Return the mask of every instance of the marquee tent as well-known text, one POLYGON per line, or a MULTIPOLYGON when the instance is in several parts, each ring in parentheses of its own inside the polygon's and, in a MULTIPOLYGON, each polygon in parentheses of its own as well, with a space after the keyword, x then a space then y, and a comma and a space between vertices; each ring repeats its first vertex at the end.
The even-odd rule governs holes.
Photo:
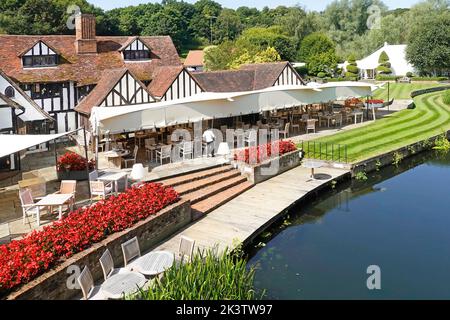
POLYGON ((290 108, 296 106, 340 100, 344 100, 350 97, 370 96, 375 86, 367 83, 347 82, 318 84, 304 86, 277 86, 257 91, 226 93, 202 93, 188 98, 164 102, 114 107, 93 107, 90 120, 95 135, 104 132, 115 133, 136 131, 146 129, 161 128, 179 124, 244 115, 279 109, 290 108))

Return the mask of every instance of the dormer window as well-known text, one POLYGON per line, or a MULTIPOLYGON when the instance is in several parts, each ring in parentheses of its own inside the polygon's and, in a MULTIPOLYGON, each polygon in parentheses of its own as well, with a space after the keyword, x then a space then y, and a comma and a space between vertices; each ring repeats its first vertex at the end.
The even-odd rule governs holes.
POLYGON ((26 68, 49 67, 57 66, 59 58, 58 54, 51 48, 41 41, 39 41, 30 49, 22 55, 23 67, 26 68))
POLYGON ((147 45, 142 42, 139 38, 133 38, 121 48, 123 55, 125 61, 141 61, 150 60, 150 50, 147 45))

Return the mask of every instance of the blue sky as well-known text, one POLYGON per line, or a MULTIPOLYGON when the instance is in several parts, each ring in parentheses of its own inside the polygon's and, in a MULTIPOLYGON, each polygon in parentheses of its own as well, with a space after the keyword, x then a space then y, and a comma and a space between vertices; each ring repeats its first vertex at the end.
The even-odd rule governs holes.
MULTIPOLYGON (((214 0, 220 3, 225 7, 232 8, 236 8, 240 6, 244 6, 261 8, 265 6, 271 7, 275 7, 279 5, 284 5, 289 6, 299 4, 306 7, 307 9, 319 11, 325 9, 326 6, 334 0, 257 0, 259 1, 252 0, 214 0)), ((159 1, 137 0, 88 0, 88 2, 107 10, 109 9, 131 5, 136 5, 141 3, 154 2, 161 2, 159 1)), ((391 9, 409 7, 414 4, 420 2, 419 0, 384 0, 383 2, 391 9)), ((191 3, 195 3, 195 0, 184 0, 191 3)))

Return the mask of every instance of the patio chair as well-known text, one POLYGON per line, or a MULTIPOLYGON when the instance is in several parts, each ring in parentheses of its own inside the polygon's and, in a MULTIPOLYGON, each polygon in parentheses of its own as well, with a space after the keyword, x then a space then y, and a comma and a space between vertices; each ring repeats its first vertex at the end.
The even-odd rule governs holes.
POLYGON ((289 137, 290 127, 290 122, 288 122, 287 124, 286 122, 285 128, 284 130, 280 130, 279 133, 281 137, 282 134, 284 139, 285 139, 289 137))
POLYGON ((23 223, 24 225, 26 223, 25 218, 26 220, 26 216, 31 215, 31 216, 39 214, 38 208, 39 207, 35 206, 31 191, 28 189, 24 189, 19 191, 19 196, 21 203, 23 214, 23 223))
POLYGON ((341 127, 342 125, 343 119, 343 115, 341 114, 336 114, 335 117, 334 122, 335 126, 337 126, 341 127))
POLYGON ((141 253, 137 237, 133 237, 133 238, 121 244, 122 252, 123 252, 124 262, 125 267, 126 267, 134 260, 140 257, 141 253))
POLYGON ((145 142, 145 147, 147 158, 151 159, 149 160, 151 161, 153 157, 153 153, 156 149, 156 139, 154 138, 147 138, 149 139, 145 139, 144 144, 145 142))
POLYGON ((128 164, 131 163, 131 164, 135 164, 137 160, 137 156, 139 148, 140 147, 136 145, 134 149, 133 154, 129 156, 123 158, 125 166, 125 168, 128 168, 128 164))
POLYGON ((181 261, 186 261, 183 259, 187 258, 187 261, 190 262, 192 261, 195 242, 194 240, 189 238, 185 236, 181 236, 180 238, 180 242, 178 255, 181 261))
POLYGON ((88 267, 86 265, 80 274, 80 275, 77 279, 77 281, 82 291, 84 300, 105 300, 105 298, 100 289, 102 288, 99 286, 94 286, 94 283, 92 275, 88 267))
POLYGON ((192 141, 186 141, 188 142, 183 142, 181 148, 181 153, 184 161, 186 159, 186 155, 190 155, 189 159, 191 159, 193 156, 193 148, 194 142, 192 141))
POLYGON ((301 119, 302 121, 306 121, 309 120, 309 114, 302 114, 301 119))
POLYGON ((105 199, 110 195, 113 193, 113 189, 112 185, 107 187, 105 183, 102 181, 90 181, 91 197, 91 201, 94 200, 101 199, 105 199))
POLYGON ((243 127, 244 132, 245 131, 250 129, 250 124, 244 124, 243 127))
POLYGON ((112 256, 108 248, 106 250, 100 258, 99 260, 103 273, 105 281, 110 277, 117 274, 121 274, 126 273, 131 271, 124 268, 114 268, 114 264, 112 256))
POLYGON ((171 160, 171 151, 172 147, 171 145, 161 146, 161 150, 156 150, 156 157, 157 161, 160 160, 161 165, 163 164, 163 160, 165 159, 169 159, 169 163, 171 160))
POLYGON ((77 181, 75 180, 63 180, 61 181, 60 190, 54 193, 55 194, 71 194, 72 196, 71 201, 71 205, 73 206, 75 202, 75 200, 77 181))
MULTIPOLYGON (((97 170, 94 170, 89 173, 89 181, 97 181, 99 176, 97 170)), ((113 182, 111 181, 107 181, 109 182, 104 181, 105 187, 107 188, 112 187, 113 182)))
POLYGON ((308 121, 307 119, 306 128, 306 133, 308 133, 311 129, 315 134, 316 132, 316 125, 315 127, 316 120, 314 119, 309 119, 308 121))
POLYGON ((244 138, 244 143, 248 144, 249 146, 252 145, 256 145, 257 143, 257 130, 252 130, 254 129, 247 131, 244 138))

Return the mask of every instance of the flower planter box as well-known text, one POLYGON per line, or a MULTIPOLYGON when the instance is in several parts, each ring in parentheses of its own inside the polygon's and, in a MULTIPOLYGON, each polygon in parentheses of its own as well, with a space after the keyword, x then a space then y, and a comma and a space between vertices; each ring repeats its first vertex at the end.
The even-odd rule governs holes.
POLYGON ((75 180, 80 181, 87 180, 89 179, 88 172, 85 170, 81 171, 58 171, 57 174, 58 180, 75 180))
POLYGON ((296 150, 277 157, 273 158, 256 165, 252 165, 241 162, 233 162, 233 166, 239 169, 243 175, 247 177, 248 181, 254 184, 257 184, 271 178, 300 165, 303 157, 303 153, 302 150, 296 150))

